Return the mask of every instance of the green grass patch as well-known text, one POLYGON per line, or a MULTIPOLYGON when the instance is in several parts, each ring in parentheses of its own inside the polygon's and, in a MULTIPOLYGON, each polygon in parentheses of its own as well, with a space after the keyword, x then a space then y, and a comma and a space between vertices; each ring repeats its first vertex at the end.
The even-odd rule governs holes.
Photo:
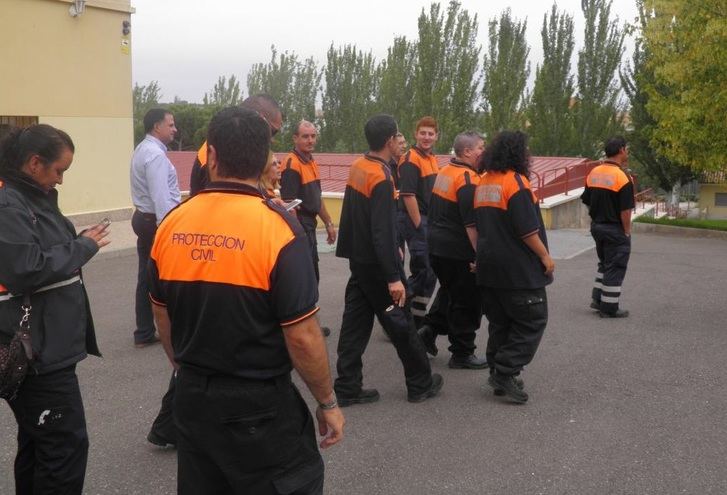
POLYGON ((672 219, 664 217, 657 219, 649 217, 641 216, 635 219, 635 222, 663 225, 668 225, 682 227, 696 228, 712 230, 727 231, 727 220, 690 219, 672 219))

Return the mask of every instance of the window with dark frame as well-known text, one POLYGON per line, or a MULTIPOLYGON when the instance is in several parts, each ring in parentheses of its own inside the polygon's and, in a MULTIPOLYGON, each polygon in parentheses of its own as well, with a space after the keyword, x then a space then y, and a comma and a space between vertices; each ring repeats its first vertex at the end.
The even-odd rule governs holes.
POLYGON ((715 206, 718 207, 727 207, 727 192, 719 192, 715 193, 715 206))

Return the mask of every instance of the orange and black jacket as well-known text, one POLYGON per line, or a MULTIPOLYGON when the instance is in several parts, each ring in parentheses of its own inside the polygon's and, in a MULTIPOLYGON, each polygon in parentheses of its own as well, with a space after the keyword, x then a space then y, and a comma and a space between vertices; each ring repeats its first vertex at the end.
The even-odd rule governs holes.
POLYGON ((633 209, 635 205, 633 184, 623 170, 614 162, 607 162, 594 168, 587 177, 585 189, 581 197, 583 203, 589 207, 589 213, 594 223, 605 223, 622 224, 620 215, 622 211, 633 209))
POLYGON ((523 239, 532 235, 538 235, 547 248, 547 238, 538 202, 530 187, 530 183, 525 176, 510 170, 505 172, 496 172, 490 171, 481 177, 475 193, 475 216, 478 235, 476 263, 477 267, 477 284, 485 287, 508 289, 536 289, 544 287, 552 281, 552 277, 545 275, 543 266, 539 258, 525 243, 523 239))
POLYGON ((281 328, 303 320, 317 311, 318 291, 307 237, 293 217, 263 196, 256 188, 236 183, 211 182, 203 191, 170 212, 161 223, 156 234, 149 264, 150 298, 155 305, 166 306, 172 325, 172 342, 176 361, 183 367, 192 367, 203 373, 230 375, 253 379, 267 379, 290 372, 292 368, 281 328))
POLYGON ((429 254, 441 257, 459 260, 474 261, 475 254, 466 231, 466 226, 474 226, 474 193, 479 180, 477 173, 466 163, 453 159, 439 171, 434 185, 429 207, 427 239, 428 237, 429 254))
MULTIPOLYGON (((404 196, 415 196, 417 200, 419 210, 422 215, 427 215, 433 187, 438 171, 438 166, 436 158, 432 153, 426 153, 416 146, 413 146, 400 160, 398 171, 399 173, 399 194, 400 198, 404 196)), ((400 199, 400 208, 406 211, 402 199, 400 199)))
POLYGON ((207 142, 205 141, 199 149, 192 168, 190 178, 190 197, 195 195, 207 186, 209 179, 207 165, 207 142))
POLYGON ((388 283, 400 280, 400 258, 396 241, 395 217, 396 213, 395 191, 388 164, 383 160, 369 155, 365 155, 355 161, 351 166, 344 196, 337 243, 336 256, 346 258, 355 263, 375 265, 383 273, 388 283))
POLYGON ((281 174, 280 189, 282 199, 287 202, 297 199, 302 201, 299 211, 299 216, 305 228, 309 223, 304 217, 313 218, 313 228, 315 228, 315 219, 321 208, 321 186, 318 166, 312 156, 305 156, 294 149, 283 161, 283 169, 281 174))

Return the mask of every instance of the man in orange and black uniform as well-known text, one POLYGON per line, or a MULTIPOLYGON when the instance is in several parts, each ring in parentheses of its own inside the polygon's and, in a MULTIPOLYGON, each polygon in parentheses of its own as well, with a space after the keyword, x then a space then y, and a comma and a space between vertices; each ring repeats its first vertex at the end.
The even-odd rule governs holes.
MULTIPOLYGON (((258 112, 271 128, 272 138, 279 132, 282 126, 282 113, 276 100, 268 94, 260 93, 249 97, 242 102, 239 106, 258 112)), ((207 144, 205 141, 199 149, 192 168, 190 178, 190 197, 194 196, 203 189, 209 183, 208 171, 206 167, 207 163, 207 144)))
POLYGON ((621 288, 626 272, 631 250, 631 212, 635 205, 633 183, 622 169, 628 161, 628 150, 626 140, 621 137, 615 137, 608 140, 605 146, 606 159, 603 164, 596 167, 587 176, 585 189, 581 197, 583 203, 587 205, 592 219, 591 232, 595 242, 598 261, 597 274, 592 292, 591 308, 598 310, 601 317, 619 318, 628 316, 629 312, 619 308, 621 288))
POLYGON ((435 118, 426 116, 417 122, 415 135, 416 143, 402 158, 399 167, 399 204, 398 227, 408 247, 410 255, 410 276, 407 283, 412 296, 411 309, 417 328, 422 325, 428 304, 436 284, 436 277, 430 265, 427 243, 427 217, 432 190, 438 171, 437 159, 433 154, 433 148, 438 136, 438 128, 435 118))
POLYGON ((307 240, 298 223, 284 209, 263 197, 257 182, 269 155, 270 127, 256 112, 238 107, 223 109, 211 120, 208 132, 208 168, 211 181, 204 190, 169 213, 158 227, 150 262, 150 295, 162 344, 173 366, 178 370, 174 410, 177 429, 178 494, 239 493, 271 494, 288 493, 322 494, 324 465, 316 444, 313 420, 290 374, 294 366, 319 404, 316 415, 324 449, 342 439, 344 420, 333 391, 325 344, 315 317, 318 294, 307 240))
MULTIPOLYGON (((401 158, 406 152, 407 142, 403 134, 399 132, 396 137, 398 146, 393 152, 390 160, 389 161, 389 166, 395 190, 395 196, 398 201, 399 194, 399 178, 398 165, 401 158)), ((405 241, 401 231, 397 228, 397 243, 403 254, 405 247, 405 241)))
MULTIPOLYGON (((307 236, 313 258, 313 264, 316 278, 320 283, 319 258, 317 244, 317 215, 325 223, 328 244, 335 243, 337 233, 331 218, 322 199, 322 191, 318 166, 312 155, 317 141, 317 131, 314 125, 310 122, 303 120, 298 125, 293 135, 294 149, 284 160, 282 166, 280 184, 280 191, 283 201, 289 202, 299 198, 302 202, 296 210, 298 218, 307 236)), ((330 335, 330 329, 326 327, 321 327, 325 336, 330 335)))
POLYGON ((474 193, 479 180, 476 169, 478 161, 484 149, 484 140, 477 132, 459 133, 454 142, 455 157, 438 172, 429 207, 428 243, 431 265, 440 283, 440 288, 423 325, 419 330, 420 337, 431 354, 436 354, 435 339, 439 329, 449 337, 451 357, 447 366, 457 369, 487 369, 487 360, 475 356, 475 335, 480 326, 482 314, 480 297, 477 289, 475 275, 469 267, 475 260, 474 245, 476 241, 476 232, 474 214, 474 193))
POLYGON ((547 247, 547 239, 538 201, 530 188, 529 179, 529 154, 526 135, 521 132, 504 131, 496 135, 483 154, 481 160, 487 173, 480 180, 475 195, 475 213, 477 233, 476 266, 477 285, 481 287, 483 308, 489 323, 489 336, 487 346, 487 359, 491 370, 488 382, 493 388, 495 395, 504 395, 519 404, 529 400, 519 373, 534 357, 548 321, 548 312, 546 286, 552 282, 552 274, 555 266, 547 247))
POLYGON ((378 115, 368 119, 364 129, 370 152, 352 163, 342 206, 339 241, 335 255, 348 259, 351 273, 346 289, 344 310, 338 346, 337 376, 334 387, 341 406, 374 402, 380 398, 377 389, 363 389, 362 357, 371 335, 375 315, 389 336, 403 365, 409 402, 420 402, 436 395, 444 383, 440 375, 432 374, 426 352, 416 332, 411 315, 407 308, 403 266, 396 239, 394 188, 388 162, 398 145, 396 140, 397 126, 394 118, 388 115, 378 115))

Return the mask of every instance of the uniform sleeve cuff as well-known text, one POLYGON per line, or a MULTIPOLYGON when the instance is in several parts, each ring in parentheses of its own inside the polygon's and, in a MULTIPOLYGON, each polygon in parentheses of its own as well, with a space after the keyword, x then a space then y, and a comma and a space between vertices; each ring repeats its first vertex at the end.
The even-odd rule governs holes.
POLYGON ((319 311, 319 307, 315 306, 313 309, 306 312, 296 317, 279 322, 281 326, 284 327, 296 324, 312 316, 319 311))

